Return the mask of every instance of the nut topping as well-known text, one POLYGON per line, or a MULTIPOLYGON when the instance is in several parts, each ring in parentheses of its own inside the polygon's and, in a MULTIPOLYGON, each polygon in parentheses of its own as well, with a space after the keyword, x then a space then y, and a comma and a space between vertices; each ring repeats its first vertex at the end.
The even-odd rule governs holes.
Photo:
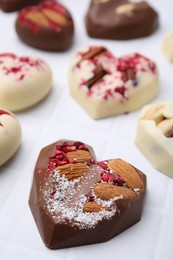
POLYGON ((163 113, 164 105, 162 104, 157 104, 153 106, 148 109, 143 117, 143 119, 150 120, 154 120, 156 123, 157 124, 163 120, 164 118, 163 113))
POLYGON ((75 150, 77 151, 68 152, 66 155, 69 161, 72 162, 70 161, 83 162, 88 161, 92 159, 92 157, 90 153, 91 152, 89 152, 85 150, 75 150))
POLYGON ((163 133, 166 137, 173 137, 173 118, 169 119, 166 119, 160 122, 157 126, 163 133))
POLYGON ((30 20, 32 22, 41 26, 46 27, 48 26, 49 22, 43 14, 42 12, 37 11, 35 12, 28 12, 26 15, 26 19, 30 20))
POLYGON ((84 204, 83 211, 86 212, 98 212, 102 210, 109 211, 109 208, 107 207, 105 207, 95 202, 88 202, 84 204))
POLYGON ((99 183, 94 186, 94 191, 99 198, 103 200, 108 200, 112 198, 121 196, 122 194, 123 198, 126 198, 130 199, 132 198, 136 198, 137 194, 130 189, 125 187, 123 187, 114 185, 106 183, 99 183))
POLYGON ((43 9, 42 13, 43 11, 43 13, 48 19, 49 20, 53 22, 62 26, 64 26, 68 24, 68 20, 65 15, 62 15, 62 14, 50 9, 43 9))
POLYGON ((70 181, 71 181, 82 176, 87 172, 89 168, 86 164, 82 163, 72 164, 68 163, 70 164, 61 165, 63 166, 58 166, 55 170, 59 171, 60 174, 65 176, 65 178, 66 178, 70 181))
POLYGON ((120 6, 115 9, 115 12, 118 14, 125 14, 123 13, 128 14, 130 13, 134 10, 135 6, 133 3, 127 3, 129 4, 125 4, 120 6))
POLYGON ((123 176, 128 187, 132 189, 138 189, 143 190, 143 183, 141 179, 141 178, 138 173, 133 166, 126 162, 120 159, 113 159, 115 160, 110 160, 108 163, 108 168, 113 171, 123 176))

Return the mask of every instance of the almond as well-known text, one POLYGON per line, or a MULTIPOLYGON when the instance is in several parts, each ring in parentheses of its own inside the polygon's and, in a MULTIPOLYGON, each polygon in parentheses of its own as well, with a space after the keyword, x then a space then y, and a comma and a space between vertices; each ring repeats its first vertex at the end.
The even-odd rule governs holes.
POLYGON ((77 151, 72 151, 67 153, 66 155, 69 161, 71 161, 75 160, 77 162, 84 162, 92 159, 92 157, 90 153, 91 152, 89 152, 85 150, 75 150, 77 151))
POLYGON ((110 211, 110 209, 99 204, 95 202, 88 202, 84 204, 84 206, 83 211, 86 212, 98 212, 102 210, 110 211))
POLYGON ((131 3, 127 3, 129 4, 125 4, 120 6, 115 9, 115 11, 117 14, 121 14, 128 13, 133 11, 135 7, 135 5, 131 3))
POLYGON ((145 114, 144 113, 143 119, 152 120, 154 120, 156 123, 157 124, 163 120, 164 118, 163 114, 164 104, 156 104, 156 105, 149 107, 145 114))
POLYGON ((130 189, 125 187, 119 186, 114 185, 106 183, 99 183, 94 186, 94 192, 96 193, 97 197, 103 200, 108 200, 114 197, 117 197, 121 195, 124 197, 122 198, 129 198, 127 199, 136 198, 137 196, 135 192, 134 192, 130 189))
POLYGON ((60 174, 65 176, 69 181, 73 180, 82 176, 87 172, 89 168, 86 164, 82 163, 78 163, 76 164, 67 164, 60 166, 58 166, 55 170, 59 171, 60 174))
POLYGON ((31 11, 33 12, 29 12, 26 14, 26 18, 32 22, 41 26, 46 27, 48 26, 49 22, 46 18, 42 13, 43 12, 35 11, 36 12, 31 11))
POLYGON ((134 189, 138 189, 143 190, 143 183, 141 178, 139 174, 135 168, 133 166, 126 162, 120 159, 113 159, 108 162, 108 168, 113 171, 123 176, 128 187, 134 189))
POLYGON ((62 26, 64 26, 68 24, 68 20, 66 16, 53 10, 49 9, 43 9, 42 11, 44 15, 48 18, 48 20, 53 22, 62 26))
POLYGON ((169 118, 171 119, 166 119, 159 123, 157 126, 163 133, 166 137, 172 136, 173 134, 173 118, 169 118))

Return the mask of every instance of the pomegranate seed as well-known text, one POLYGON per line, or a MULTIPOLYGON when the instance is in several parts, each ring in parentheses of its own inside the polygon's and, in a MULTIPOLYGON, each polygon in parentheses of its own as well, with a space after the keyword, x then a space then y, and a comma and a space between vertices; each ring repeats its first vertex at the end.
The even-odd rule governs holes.
POLYGON ((67 152, 70 151, 75 151, 76 150, 76 146, 72 145, 74 146, 67 146, 66 148, 67 152))
POLYGON ((117 183, 121 185, 125 183, 124 177, 118 174, 118 176, 117 183))
POLYGON ((59 161, 57 162, 58 166, 68 164, 66 163, 70 163, 66 160, 62 160, 64 161, 59 161))
POLYGON ((55 192, 53 192, 50 194, 50 198, 53 199, 55 194, 55 192))
POLYGON ((90 202, 94 201, 94 196, 91 194, 89 194, 88 197, 88 201, 90 202))
POLYGON ((110 174, 109 177, 108 182, 114 182, 115 180, 115 176, 112 174, 110 174))
POLYGON ((107 170, 107 161, 100 161, 102 162, 98 162, 98 165, 104 169, 107 170))
POLYGON ((109 173, 105 172, 104 172, 101 177, 101 178, 104 182, 108 182, 110 175, 109 173))

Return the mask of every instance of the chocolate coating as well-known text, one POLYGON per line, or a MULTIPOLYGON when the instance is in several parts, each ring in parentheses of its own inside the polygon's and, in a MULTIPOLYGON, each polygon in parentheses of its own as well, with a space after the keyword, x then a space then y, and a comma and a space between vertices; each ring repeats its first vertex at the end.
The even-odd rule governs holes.
POLYGON ((109 0, 105 1, 99 0, 92 0, 86 15, 86 29, 89 36, 95 38, 111 39, 120 40, 125 40, 144 37, 151 34, 157 29, 158 25, 158 15, 156 11, 147 3, 145 1, 137 2, 125 0, 109 0))
POLYGON ((73 20, 70 14, 66 8, 60 4, 55 2, 50 1, 46 1, 42 3, 42 4, 21 10, 17 18, 15 26, 16 27, 16 31, 20 39, 25 43, 35 48, 47 51, 64 51, 68 49, 72 43, 73 36, 74 32, 74 27, 73 20))
MULTIPOLYGON (((53 187, 57 189, 61 187, 59 199, 52 198, 57 202, 62 199, 63 189, 60 178, 58 185, 54 179, 56 171, 49 172, 50 166, 50 160, 60 153, 56 149, 65 142, 72 146, 79 142, 73 141, 61 140, 50 145, 42 149, 39 156, 36 164, 32 186, 29 201, 30 208, 43 241, 48 248, 57 249, 104 242, 109 240, 134 224, 140 221, 141 217, 145 193, 146 187, 146 176, 140 171, 134 167, 136 174, 140 177, 143 187, 138 193, 129 189, 134 195, 130 198, 120 196, 116 198, 108 211, 102 211, 103 217, 92 225, 90 222, 85 219, 81 223, 78 218, 82 211, 77 212, 77 220, 75 215, 74 220, 66 215, 64 215, 62 210, 56 212, 52 206, 52 199, 48 198, 53 195, 54 197, 56 192, 52 193, 48 192, 53 187), (108 213, 107 218, 103 215, 108 213), (50 194, 47 198, 45 194, 50 194)), ((66 196, 62 203, 65 201, 67 208, 63 209, 68 211, 70 207, 70 214, 72 214, 74 205, 80 201, 81 197, 89 196, 91 188, 96 183, 100 183, 101 179, 100 170, 104 171, 100 165, 107 165, 107 161, 95 163, 95 156, 92 148, 85 144, 81 144, 85 146, 84 150, 89 152, 92 158, 91 160, 83 160, 85 165, 88 165, 89 169, 84 176, 78 179, 75 185, 75 191, 73 195, 73 190, 69 192, 70 199, 66 196)), ((87 211, 86 216, 87 219, 87 214, 91 214, 91 221, 100 213, 88 213, 87 211)), ((118 181, 119 175, 113 171, 111 174, 118 181)), ((121 185, 117 183, 114 187, 121 185)), ((126 189, 122 184, 122 189, 126 189)), ((83 218, 86 213, 83 213, 83 218)))
POLYGON ((20 10, 25 7, 27 6, 34 5, 35 5, 43 1, 44 0, 0 0, 0 9, 5 12, 11 12, 20 10))

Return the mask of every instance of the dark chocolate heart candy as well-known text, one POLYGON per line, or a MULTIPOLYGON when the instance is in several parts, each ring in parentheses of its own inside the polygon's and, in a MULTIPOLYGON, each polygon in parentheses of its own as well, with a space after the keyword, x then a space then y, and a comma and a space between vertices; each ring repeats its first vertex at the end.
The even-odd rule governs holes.
POLYGON ((97 38, 110 39, 125 40, 147 36, 151 34, 155 31, 158 26, 158 14, 149 4, 144 1, 126 0, 92 0, 86 15, 86 26, 87 32, 90 37, 97 38))
POLYGON ((5 12, 11 12, 15 11, 20 10, 25 7, 28 6, 35 5, 45 0, 0 0, 0 9, 1 9, 5 12))
POLYGON ((99 162, 96 162, 95 156, 92 148, 86 144, 76 141, 60 140, 42 149, 39 156, 36 164, 32 187, 30 195, 29 204, 37 226, 44 243, 50 248, 57 249, 102 242, 109 240, 134 224, 141 219, 142 210, 146 187, 146 176, 140 171, 128 163, 120 159, 107 160, 99 162))
POLYGON ((72 42, 74 27, 73 20, 68 10, 62 5, 58 3, 51 0, 47 0, 37 6, 27 7, 21 10, 18 15, 16 22, 16 31, 20 39, 25 43, 33 47, 44 50, 49 51, 63 51, 69 48, 72 42))

